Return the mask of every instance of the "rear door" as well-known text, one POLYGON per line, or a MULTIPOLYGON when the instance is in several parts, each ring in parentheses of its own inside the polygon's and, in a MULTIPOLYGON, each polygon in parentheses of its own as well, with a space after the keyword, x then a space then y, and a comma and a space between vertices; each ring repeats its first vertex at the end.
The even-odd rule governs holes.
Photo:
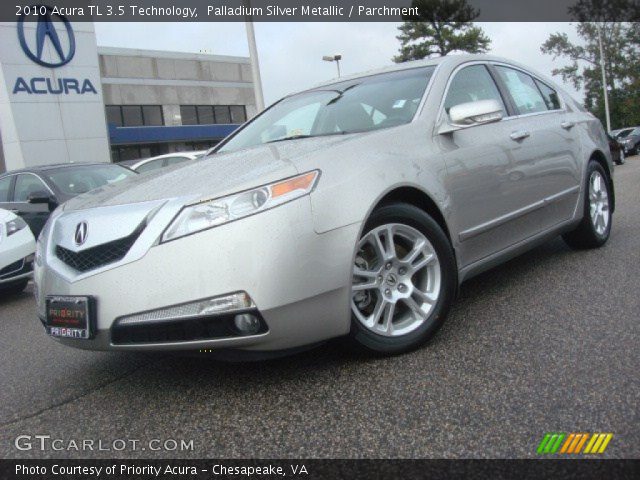
POLYGON ((496 65, 492 67, 513 105, 516 115, 506 120, 511 126, 511 137, 523 136, 514 140, 514 152, 524 151, 521 161, 521 169, 514 170, 511 174, 520 176, 519 185, 527 194, 527 198, 533 203, 543 202, 541 206, 542 214, 531 218, 537 223, 537 230, 544 230, 569 219, 573 216, 578 199, 581 180, 580 158, 581 154, 580 146, 574 130, 575 122, 563 106, 557 92, 551 87, 527 72, 505 65, 496 65))

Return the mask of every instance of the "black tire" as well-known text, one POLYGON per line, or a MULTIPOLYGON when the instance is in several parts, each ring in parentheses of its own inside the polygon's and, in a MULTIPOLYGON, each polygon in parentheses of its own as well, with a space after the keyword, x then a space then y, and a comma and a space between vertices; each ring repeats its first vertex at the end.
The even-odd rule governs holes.
POLYGON ((16 295, 22 293, 28 284, 28 280, 23 280, 18 282, 9 284, 5 286, 0 286, 0 295, 5 296, 16 295))
POLYGON ((571 248, 578 249, 589 249, 598 248, 604 245, 607 241, 610 235, 612 223, 611 205, 613 200, 610 185, 610 179, 607 173, 600 163, 594 160, 590 160, 587 170, 584 187, 583 212, 583 217, 581 221, 573 231, 566 233, 562 236, 564 240, 571 248), (590 212, 589 191, 589 184, 591 176, 596 171, 602 175, 609 200, 609 219, 607 227, 601 235, 597 232, 591 218, 590 212))
POLYGON ((457 290, 457 267, 453 250, 449 240, 443 230, 437 222, 422 210, 412 205, 400 203, 394 203, 375 210, 364 226, 363 235, 378 226, 390 223, 402 223, 418 230, 428 238, 437 254, 441 270, 441 286, 440 295, 426 320, 415 330, 403 335, 395 337, 389 337, 376 334, 360 323, 352 312, 351 321, 351 329, 348 339, 352 348, 369 353, 380 355, 393 355, 410 351, 422 345, 434 336, 437 331, 443 324, 453 301, 457 290))

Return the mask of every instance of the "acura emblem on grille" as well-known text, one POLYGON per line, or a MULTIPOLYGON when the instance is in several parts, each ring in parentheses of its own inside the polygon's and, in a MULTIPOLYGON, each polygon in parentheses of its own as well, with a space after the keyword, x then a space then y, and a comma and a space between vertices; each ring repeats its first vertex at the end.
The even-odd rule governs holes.
POLYGON ((76 227, 74 239, 77 246, 80 246, 84 244, 86 240, 87 236, 87 226, 88 228, 87 222, 83 221, 76 226, 76 227))

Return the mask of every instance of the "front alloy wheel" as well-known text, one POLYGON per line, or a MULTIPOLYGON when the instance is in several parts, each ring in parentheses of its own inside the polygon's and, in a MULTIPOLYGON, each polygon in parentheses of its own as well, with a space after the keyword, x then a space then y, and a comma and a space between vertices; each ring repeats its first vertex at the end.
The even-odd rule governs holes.
POLYGON ((589 181, 589 203, 590 215, 593 227, 597 234, 602 236, 607 229, 609 222, 610 216, 608 194, 605 184, 606 181, 600 172, 596 170, 591 173, 589 181))
POLYGON ((354 266, 351 309, 356 318, 364 327, 377 334, 385 336, 397 336, 407 334, 422 325, 428 317, 440 294, 441 270, 437 254, 434 248, 424 234, 410 226, 396 223, 392 223, 379 226, 365 234, 360 240, 354 266))
POLYGON ((357 245, 353 268, 351 294, 351 305, 352 319, 350 336, 352 343, 364 350, 381 354, 401 353, 417 347, 433 336, 444 320, 454 297, 457 285, 457 269, 452 247, 446 235, 438 223, 422 210, 412 205, 395 203, 376 209, 364 227, 362 236, 357 245))

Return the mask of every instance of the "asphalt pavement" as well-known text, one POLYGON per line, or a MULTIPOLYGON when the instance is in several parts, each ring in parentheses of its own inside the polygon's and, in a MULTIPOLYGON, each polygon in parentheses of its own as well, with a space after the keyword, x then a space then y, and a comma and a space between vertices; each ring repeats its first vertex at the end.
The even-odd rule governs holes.
MULTIPOLYGON (((538 444, 546 432, 613 432, 613 437, 603 457, 640 458, 640 156, 616 168, 617 205, 610 242, 600 250, 575 252, 558 238, 504 265, 466 282, 444 328, 429 345, 412 353, 392 358, 374 359, 352 354, 332 342, 293 357, 255 363, 225 363, 207 357, 89 352, 66 348, 47 338, 35 315, 31 287, 23 294, 0 302, 0 458, 157 458, 162 457, 281 458, 535 457, 538 444), (193 441, 193 449, 151 450, 151 440, 193 441), (50 436, 60 450, 40 451, 36 435, 50 436), (22 451, 14 446, 19 435, 31 436, 32 449, 22 451), (82 449, 82 440, 94 440, 94 450, 82 449)), ((23 449, 30 440, 17 441, 23 449)))

